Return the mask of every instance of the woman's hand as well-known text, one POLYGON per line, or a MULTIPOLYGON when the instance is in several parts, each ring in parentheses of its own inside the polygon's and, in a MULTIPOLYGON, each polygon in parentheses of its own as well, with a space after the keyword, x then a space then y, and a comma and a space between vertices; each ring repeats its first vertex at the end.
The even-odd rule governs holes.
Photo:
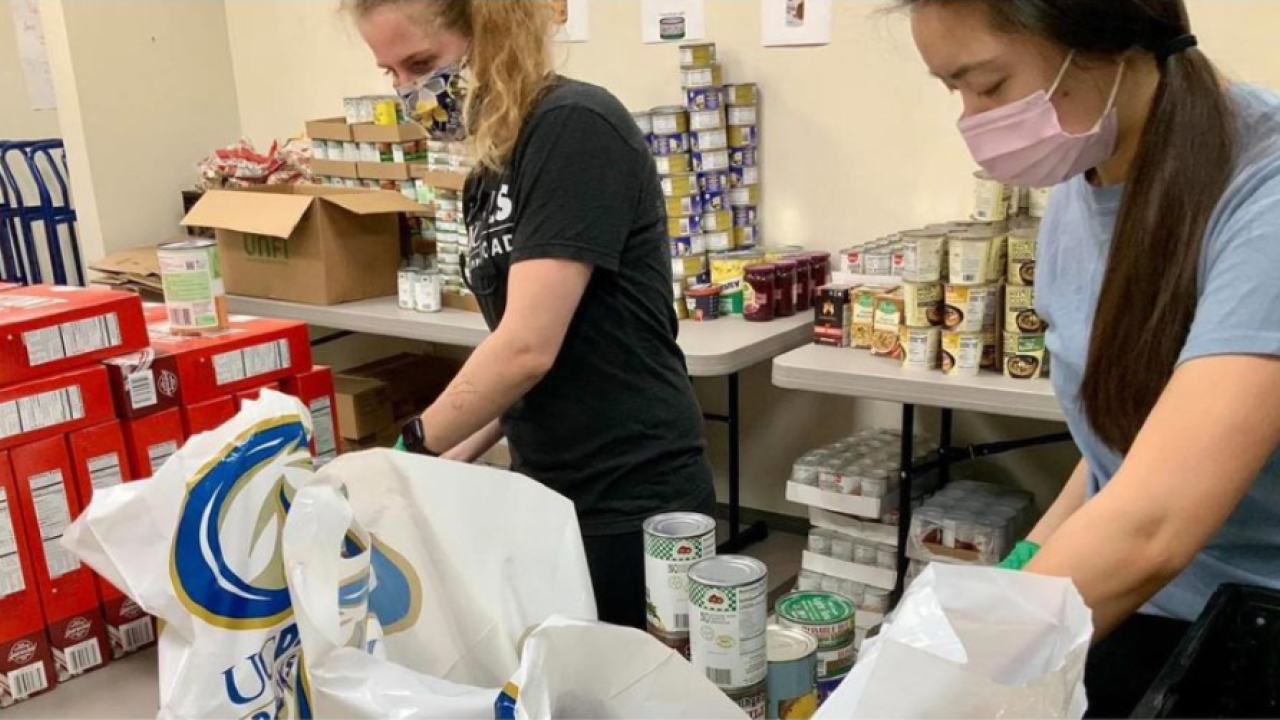
POLYGON ((1077 511, 1056 531, 1026 569, 1030 572, 1072 578, 1094 612, 1097 640, 1105 636, 1181 573, 1222 527, 1280 442, 1280 358, 1233 355, 1198 358, 1179 366, 1117 474, 1098 495, 1077 511))

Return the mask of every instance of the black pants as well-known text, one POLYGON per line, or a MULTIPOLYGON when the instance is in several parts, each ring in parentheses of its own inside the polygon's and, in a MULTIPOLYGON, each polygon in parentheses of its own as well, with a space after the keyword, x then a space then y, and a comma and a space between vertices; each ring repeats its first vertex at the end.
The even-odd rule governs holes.
POLYGON ((1148 615, 1135 615, 1117 628, 1109 637, 1094 647, 1089 654, 1086 669, 1086 685, 1089 703, 1087 718, 1128 718, 1177 648, 1191 624, 1187 622, 1148 615))
MULTIPOLYGON (((642 629, 646 628, 646 595, 643 532, 638 530, 621 534, 584 536, 584 544, 600 620, 611 624, 642 629)), ((696 511, 715 518, 715 498, 711 495, 696 511)))

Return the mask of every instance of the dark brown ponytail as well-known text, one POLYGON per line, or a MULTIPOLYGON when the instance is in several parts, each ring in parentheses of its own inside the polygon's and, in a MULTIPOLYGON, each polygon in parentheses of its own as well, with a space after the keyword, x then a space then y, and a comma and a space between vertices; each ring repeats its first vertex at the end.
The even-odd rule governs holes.
MULTIPOLYGON (((1215 67, 1188 37, 1191 31, 1185 0, 984 0, 997 30, 1037 35, 1087 57, 1118 58, 1136 49, 1152 54, 1160 67, 1160 81, 1135 160, 1128 177, 1093 326, 1089 357, 1080 397, 1094 431, 1111 447, 1127 453, 1170 379, 1194 319, 1198 297, 1198 273, 1205 233, 1233 173, 1236 128, 1232 105, 1215 67)), ((969 0, 898 0, 905 5, 969 0)))

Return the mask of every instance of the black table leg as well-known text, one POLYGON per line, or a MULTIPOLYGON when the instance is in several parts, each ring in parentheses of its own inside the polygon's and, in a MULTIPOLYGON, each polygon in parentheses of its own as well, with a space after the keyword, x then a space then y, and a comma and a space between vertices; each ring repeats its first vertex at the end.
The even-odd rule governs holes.
POLYGON ((905 581, 909 563, 907 552, 910 526, 912 517, 914 442, 915 405, 905 404, 903 408, 901 429, 902 433, 900 463, 898 502, 899 506, 897 559, 898 575, 893 597, 895 604, 905 590, 905 581))
POLYGON ((724 417, 706 416, 710 419, 722 421, 726 424, 728 433, 729 498, 728 507, 729 537, 719 546, 718 551, 723 554, 737 553, 749 546, 762 541, 768 537, 768 526, 763 522, 756 522, 743 530, 741 523, 741 475, 740 452, 740 379, 737 372, 728 376, 728 415, 724 417))
POLYGON ((939 478, 941 487, 946 487, 950 481, 951 453, 953 446, 953 428, 954 414, 952 409, 942 409, 941 414, 941 420, 939 452, 942 460, 939 478))

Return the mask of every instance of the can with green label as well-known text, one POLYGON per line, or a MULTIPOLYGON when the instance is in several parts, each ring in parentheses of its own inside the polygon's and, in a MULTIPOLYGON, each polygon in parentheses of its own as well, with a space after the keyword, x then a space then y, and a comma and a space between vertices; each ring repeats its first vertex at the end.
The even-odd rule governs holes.
POLYGON ((200 239, 163 244, 156 248, 170 330, 176 334, 198 334, 224 330, 229 327, 226 294, 222 276, 220 259, 216 242, 200 239))
POLYGON ((835 593, 814 591, 802 591, 788 594, 779 600, 775 609, 779 625, 801 630, 818 641, 818 678, 823 679, 846 674, 854 662, 854 629, 856 608, 851 600, 835 593))

